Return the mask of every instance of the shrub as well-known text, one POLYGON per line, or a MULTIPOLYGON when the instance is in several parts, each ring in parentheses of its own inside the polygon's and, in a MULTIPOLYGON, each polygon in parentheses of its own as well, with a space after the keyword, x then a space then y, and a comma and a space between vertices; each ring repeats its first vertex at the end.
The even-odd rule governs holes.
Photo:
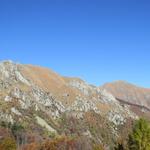
POLYGON ((94 145, 93 150, 103 150, 105 149, 101 146, 103 145, 94 145))
POLYGON ((16 150, 16 144, 14 139, 9 137, 8 138, 4 138, 0 143, 0 150, 16 150))
POLYGON ((44 141, 44 142, 41 146, 40 150, 73 150, 74 146, 75 146, 74 143, 75 141, 74 140, 69 138, 70 137, 64 137, 66 136, 62 137, 56 138, 52 140, 48 140, 44 141))
POLYGON ((40 150, 39 144, 35 143, 29 143, 31 144, 27 144, 22 147, 21 150, 40 150))

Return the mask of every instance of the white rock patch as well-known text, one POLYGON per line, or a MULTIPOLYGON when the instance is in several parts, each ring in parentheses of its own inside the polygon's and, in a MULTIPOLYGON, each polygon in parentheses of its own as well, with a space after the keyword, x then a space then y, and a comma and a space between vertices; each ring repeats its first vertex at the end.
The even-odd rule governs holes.
POLYGON ((22 115, 15 107, 13 107, 11 108, 11 112, 12 112, 17 115, 19 116, 23 116, 22 115))
POLYGON ((45 127, 48 131, 56 133, 58 132, 50 126, 45 120, 38 116, 36 116, 37 123, 43 127, 45 127))
POLYGON ((4 98, 5 102, 11 102, 12 100, 13 99, 9 96, 7 96, 4 98))

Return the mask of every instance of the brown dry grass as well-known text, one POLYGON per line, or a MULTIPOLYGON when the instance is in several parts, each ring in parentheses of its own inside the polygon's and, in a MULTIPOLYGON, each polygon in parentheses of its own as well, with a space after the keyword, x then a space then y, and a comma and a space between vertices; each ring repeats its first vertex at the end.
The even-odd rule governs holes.
POLYGON ((76 95, 78 95, 79 94, 77 90, 69 88, 66 84, 66 83, 65 79, 58 74, 46 68, 38 67, 40 66, 25 65, 23 69, 21 71, 22 73, 25 77, 33 82, 37 85, 42 89, 53 94, 57 99, 62 101, 64 105, 70 105, 75 99, 76 95), (68 95, 68 97, 63 97, 63 96, 66 92, 68 95))

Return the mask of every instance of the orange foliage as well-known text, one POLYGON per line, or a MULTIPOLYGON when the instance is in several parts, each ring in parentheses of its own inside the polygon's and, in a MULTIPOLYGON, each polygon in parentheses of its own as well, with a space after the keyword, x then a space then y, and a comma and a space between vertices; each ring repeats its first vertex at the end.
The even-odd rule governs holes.
POLYGON ((43 143, 41 147, 41 150, 74 150, 75 145, 75 141, 74 140, 64 136, 64 137, 57 138, 53 140, 48 140, 43 143))
POLYGON ((28 144, 22 147, 21 150, 39 150, 40 147, 39 144, 35 143, 30 143, 32 144, 28 144))

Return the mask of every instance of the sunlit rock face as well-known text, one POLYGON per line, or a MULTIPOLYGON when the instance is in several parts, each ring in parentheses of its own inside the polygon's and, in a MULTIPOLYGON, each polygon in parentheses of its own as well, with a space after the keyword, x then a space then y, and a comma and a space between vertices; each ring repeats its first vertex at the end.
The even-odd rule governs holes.
POLYGON ((0 65, 0 76, 2 81, 5 81, 10 83, 13 82, 17 82, 19 81, 25 84, 29 85, 31 84, 27 81, 28 80, 24 78, 20 72, 21 66, 21 65, 16 64, 11 61, 3 61, 5 62, 1 62, 0 65))

